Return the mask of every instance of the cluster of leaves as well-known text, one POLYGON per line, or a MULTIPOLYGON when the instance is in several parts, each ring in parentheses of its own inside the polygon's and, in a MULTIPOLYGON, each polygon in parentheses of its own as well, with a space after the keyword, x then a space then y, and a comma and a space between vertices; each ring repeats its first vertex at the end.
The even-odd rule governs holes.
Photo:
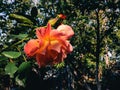
POLYGON ((13 79, 12 84, 14 81, 18 83, 18 85, 23 86, 25 85, 25 79, 32 70, 32 66, 31 62, 27 61, 26 62, 26 57, 24 54, 23 49, 25 42, 31 38, 29 35, 34 35, 33 31, 31 30, 33 29, 35 25, 34 21, 36 21, 35 19, 35 15, 33 18, 32 15, 26 15, 26 13, 30 12, 29 6, 30 8, 31 4, 29 0, 25 0, 21 2, 20 0, 16 0, 12 2, 11 0, 10 4, 8 1, 2 0, 0 2, 2 8, 0 10, 1 14, 4 14, 1 16, 1 25, 0 27, 1 31, 1 35, 0 46, 1 44, 0 53, 0 71, 1 69, 0 77, 1 81, 0 82, 0 87, 2 90, 1 86, 6 87, 6 83, 7 85, 8 84, 7 86, 11 86, 11 80, 9 79, 13 79), (6 80, 3 78, 7 75, 11 76, 8 78, 7 83, 6 80), (4 38, 2 38, 4 34, 7 36, 4 38), (27 34, 30 33, 32 34, 27 34))

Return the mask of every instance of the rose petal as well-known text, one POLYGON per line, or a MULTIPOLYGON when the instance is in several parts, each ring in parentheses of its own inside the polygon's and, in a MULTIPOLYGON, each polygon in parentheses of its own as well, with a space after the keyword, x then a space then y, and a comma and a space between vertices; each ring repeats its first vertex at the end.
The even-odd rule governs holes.
POLYGON ((42 39, 44 37, 46 28, 44 27, 39 27, 41 28, 37 28, 36 31, 36 35, 38 39, 42 39))
POLYGON ((45 41, 41 41, 40 46, 37 52, 35 52, 43 55, 47 54, 46 53, 46 51, 49 45, 49 41, 43 40, 45 41))
POLYGON ((62 48, 68 52, 69 53, 73 50, 72 46, 69 42, 68 40, 64 40, 63 38, 57 38, 58 41, 62 48))
POLYGON ((50 38, 53 39, 61 38, 65 36, 65 34, 57 30, 52 30, 50 34, 50 38))
POLYGON ((56 59, 59 53, 57 51, 50 49, 48 49, 47 53, 46 53, 48 58, 50 58, 54 60, 55 59, 56 59))
POLYGON ((49 54, 41 55, 43 54, 36 54, 36 59, 39 66, 39 67, 43 67, 47 65, 52 65, 53 64, 53 60, 50 56, 49 58, 49 54))
POLYGON ((73 51, 73 47, 72 46, 69 42, 70 41, 66 41, 66 48, 65 48, 68 54, 69 53, 73 51))
POLYGON ((59 53, 60 53, 61 44, 58 42, 60 41, 54 40, 52 41, 51 41, 48 49, 51 50, 53 50, 59 53))
POLYGON ((67 25, 62 25, 64 24, 60 25, 57 29, 60 33, 61 32, 65 35, 64 38, 67 39, 71 38, 74 34, 74 33, 71 27, 67 25))
POLYGON ((48 37, 49 37, 51 30, 51 26, 49 22, 47 25, 45 36, 48 37))
POLYGON ((26 55, 30 57, 35 55, 35 54, 39 48, 39 40, 37 39, 33 39, 29 41, 28 42, 24 47, 24 51, 26 54, 26 55))
POLYGON ((46 65, 47 63, 46 62, 47 58, 44 56, 46 55, 36 54, 36 59, 39 66, 40 67, 42 67, 46 65))
POLYGON ((49 37, 51 29, 51 26, 48 22, 47 27, 41 27, 36 29, 36 34, 38 39, 45 38, 49 37))

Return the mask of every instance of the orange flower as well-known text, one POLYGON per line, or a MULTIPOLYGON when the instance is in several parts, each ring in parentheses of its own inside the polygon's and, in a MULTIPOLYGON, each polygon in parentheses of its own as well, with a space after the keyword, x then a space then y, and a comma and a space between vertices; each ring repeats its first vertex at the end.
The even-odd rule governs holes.
POLYGON ((71 44, 69 43, 68 39, 70 39, 74 34, 74 33, 71 27, 67 25, 60 25, 57 29, 53 29, 52 31, 51 26, 48 22, 48 24, 47 27, 41 27, 36 29, 36 31, 37 39, 33 39, 29 41, 28 42, 24 47, 24 50, 27 56, 30 57, 35 57, 39 66, 41 67, 47 65, 52 65, 58 63, 62 61, 66 58, 68 53, 72 52, 73 49, 71 44))

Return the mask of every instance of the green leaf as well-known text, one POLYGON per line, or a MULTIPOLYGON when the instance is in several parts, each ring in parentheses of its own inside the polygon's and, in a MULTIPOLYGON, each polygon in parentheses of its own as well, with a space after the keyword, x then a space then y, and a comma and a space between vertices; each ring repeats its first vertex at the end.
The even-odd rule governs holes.
POLYGON ((14 19, 21 23, 25 23, 33 25, 33 22, 29 19, 21 15, 15 14, 11 14, 8 16, 12 19, 14 19))
POLYGON ((29 35, 27 34, 20 34, 18 35, 10 35, 14 38, 23 39, 27 37, 29 35))
POLYGON ((15 80, 19 86, 25 87, 25 81, 26 79, 25 78, 21 79, 19 79, 19 74, 15 79, 15 80))
POLYGON ((0 54, 0 61, 8 60, 8 58, 4 56, 1 56, 0 54))
POLYGON ((57 68, 61 68, 65 66, 64 60, 63 62, 53 65, 57 68))
POLYGON ((38 26, 34 26, 29 24, 20 23, 19 26, 32 28, 36 28, 38 26))
POLYGON ((32 66, 31 66, 30 62, 23 62, 19 67, 18 69, 18 73, 26 73, 30 71, 32 66))
POLYGON ((6 74, 10 75, 11 79, 13 77, 15 72, 16 72, 18 68, 16 67, 15 63, 10 62, 10 63, 7 64, 5 68, 5 70, 6 74))
POLYGON ((3 55, 9 58, 18 58, 21 54, 21 52, 9 51, 6 51, 2 52, 3 55))

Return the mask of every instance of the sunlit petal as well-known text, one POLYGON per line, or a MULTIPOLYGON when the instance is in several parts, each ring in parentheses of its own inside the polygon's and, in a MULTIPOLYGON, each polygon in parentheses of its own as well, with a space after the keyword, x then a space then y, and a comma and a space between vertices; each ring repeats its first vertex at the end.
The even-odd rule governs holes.
POLYGON ((49 22, 47 25, 45 36, 48 37, 49 37, 51 30, 51 26, 49 22))
POLYGON ((65 36, 65 34, 57 30, 52 30, 50 34, 50 38, 53 39, 61 38, 65 36))
POLYGON ((58 51, 56 52, 60 53, 60 49, 61 45, 59 42, 60 41, 55 40, 53 41, 51 41, 48 49, 51 50, 58 51))
POLYGON ((40 27, 36 29, 36 35, 38 39, 40 39, 44 37, 46 29, 45 27, 40 27))
POLYGON ((49 41, 42 41, 38 50, 36 53, 41 53, 39 54, 45 55, 46 53, 46 51, 49 45, 49 41))
POLYGON ((57 29, 59 31, 63 33, 64 34, 64 38, 67 39, 71 38, 74 34, 74 33, 71 27, 67 25, 62 25, 64 24, 60 25, 57 29))
POLYGON ((37 40, 33 39, 29 41, 24 47, 24 51, 26 54, 26 55, 30 57, 31 56, 35 55, 35 54, 39 48, 39 41, 40 40, 36 39, 37 40))
POLYGON ((51 26, 48 22, 47 27, 41 27, 36 29, 36 34, 38 39, 49 37, 51 29, 51 26))

